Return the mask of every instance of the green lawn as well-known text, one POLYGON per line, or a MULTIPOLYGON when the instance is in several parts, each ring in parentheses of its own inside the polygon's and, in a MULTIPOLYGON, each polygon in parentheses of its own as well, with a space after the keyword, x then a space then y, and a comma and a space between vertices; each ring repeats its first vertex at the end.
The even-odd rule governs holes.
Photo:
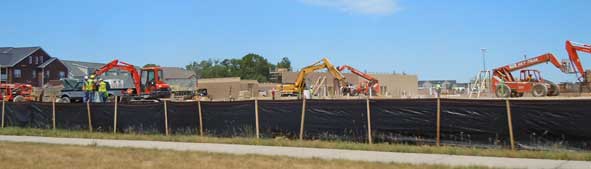
POLYGON ((426 145, 385 144, 374 144, 372 145, 360 143, 336 141, 309 141, 289 140, 284 138, 276 139, 266 139, 244 138, 240 137, 232 138, 204 137, 189 135, 181 135, 167 136, 155 134, 119 134, 81 131, 56 130, 23 128, 4 128, 0 130, 0 135, 16 135, 39 136, 58 137, 81 138, 108 139, 141 140, 169 141, 182 142, 213 143, 239 144, 254 145, 280 146, 299 147, 324 148, 377 151, 392 152, 426 153, 437 154, 464 155, 503 157, 526 158, 549 159, 572 160, 591 161, 591 152, 582 152, 562 150, 544 151, 518 150, 514 151, 506 149, 492 149, 464 147, 442 146, 441 147, 426 145))

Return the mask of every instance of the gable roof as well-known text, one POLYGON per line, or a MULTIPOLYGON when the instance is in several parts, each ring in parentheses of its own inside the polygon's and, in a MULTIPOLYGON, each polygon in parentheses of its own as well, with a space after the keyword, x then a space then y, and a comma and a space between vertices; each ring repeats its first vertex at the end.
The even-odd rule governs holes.
POLYGON ((20 47, 16 48, 12 47, 0 47, 0 65, 3 66, 14 66, 21 61, 36 51, 42 48, 40 47, 20 47))
POLYGON ((58 58, 53 57, 51 58, 40 65, 39 64, 38 68, 44 68, 54 61, 58 60, 56 59, 58 58))

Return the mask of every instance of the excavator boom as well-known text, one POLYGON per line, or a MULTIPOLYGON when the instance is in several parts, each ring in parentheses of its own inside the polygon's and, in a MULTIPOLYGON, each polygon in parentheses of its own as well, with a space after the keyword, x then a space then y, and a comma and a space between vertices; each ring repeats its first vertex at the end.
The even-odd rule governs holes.
POLYGON ((280 85, 278 87, 280 90, 282 94, 289 93, 297 93, 301 92, 304 87, 305 79, 305 78, 309 73, 322 69, 327 69, 329 73, 337 79, 341 84, 342 85, 346 85, 345 78, 334 66, 327 58, 323 58, 323 59, 313 64, 306 67, 302 68, 300 72, 299 72, 294 84, 280 85))
POLYGON ((585 78, 586 76, 586 72, 583 67, 579 57, 578 54, 579 51, 591 54, 591 45, 574 42, 567 40, 566 43, 565 47, 569 56, 571 63, 574 67, 577 70, 575 71, 581 74, 579 75, 578 80, 587 82, 585 81, 589 80, 585 78))
POLYGON ((376 93, 380 93, 379 81, 374 77, 370 75, 352 67, 348 65, 343 65, 336 68, 341 72, 347 69, 354 74, 363 78, 369 81, 367 89, 368 88, 373 88, 373 91, 376 93))
POLYGON ((113 69, 118 69, 128 71, 131 75, 134 81, 134 85, 136 89, 136 94, 139 95, 141 94, 141 89, 140 80, 141 82, 140 76, 136 69, 134 65, 124 62, 115 59, 102 67, 96 70, 94 74, 97 76, 101 75, 113 69))

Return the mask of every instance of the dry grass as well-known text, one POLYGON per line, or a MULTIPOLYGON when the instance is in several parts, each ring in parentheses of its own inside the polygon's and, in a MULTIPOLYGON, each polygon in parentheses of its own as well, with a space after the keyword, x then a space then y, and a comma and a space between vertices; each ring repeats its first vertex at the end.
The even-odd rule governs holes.
POLYGON ((81 138, 110 139, 139 140, 171 141, 182 142, 215 143, 237 144, 277 146, 302 147, 323 148, 375 151, 394 152, 423 153, 439 154, 462 155, 485 156, 500 157, 526 158, 547 159, 572 160, 591 161, 591 152, 584 152, 562 150, 544 151, 540 151, 522 150, 514 151, 506 149, 490 149, 470 147, 437 146, 423 145, 387 144, 376 144, 370 145, 361 143, 334 141, 305 141, 282 139, 259 139, 238 137, 233 138, 202 137, 191 135, 183 135, 165 136, 157 134, 130 134, 92 133, 84 131, 50 130, 23 128, 4 128, 0 130, 0 135, 18 135, 39 136, 58 137, 81 138))
MULTIPOLYGON (((447 169, 453 167, 432 165, 389 164, 336 160, 302 159, 283 157, 251 155, 234 155, 210 153, 192 152, 185 152, 157 150, 122 148, 112 148, 84 146, 51 145, 47 144, 15 143, 0 142, 0 167, 7 169, 35 168, 56 169, 72 168, 115 169, 123 168, 128 169, 172 168, 179 169, 187 168, 228 169, 243 168, 264 169, 287 168, 320 169, 376 168, 374 169, 392 168, 409 169, 413 168, 436 169, 447 169)), ((465 168, 484 168, 482 167, 462 167, 465 168)))

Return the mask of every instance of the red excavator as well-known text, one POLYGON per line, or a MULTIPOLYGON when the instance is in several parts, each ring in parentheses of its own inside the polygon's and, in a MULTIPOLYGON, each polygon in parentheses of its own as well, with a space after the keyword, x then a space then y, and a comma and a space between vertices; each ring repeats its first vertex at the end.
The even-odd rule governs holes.
POLYGON ((520 97, 524 95, 524 93, 529 92, 535 97, 550 96, 555 96, 559 95, 559 90, 558 86, 550 81, 543 79, 539 71, 525 68, 544 63, 551 62, 552 64, 563 72, 568 72, 570 65, 566 62, 560 62, 553 54, 547 53, 542 55, 512 64, 493 69, 492 86, 493 91, 497 97, 520 97), (520 77, 518 80, 510 73, 517 70, 520 70, 520 77))
POLYGON ((360 71, 348 65, 343 65, 336 68, 341 72, 343 72, 343 70, 347 69, 352 73, 363 78, 369 82, 362 84, 358 85, 354 91, 351 93, 353 93, 357 94, 362 93, 366 95, 369 95, 369 91, 370 87, 372 91, 372 95, 376 95, 380 93, 380 87, 379 82, 375 77, 371 76, 368 74, 360 71))
POLYGON ((578 77, 577 77, 579 81, 585 84, 589 83, 589 80, 588 73, 583 67, 577 52, 583 52, 591 54, 591 45, 574 42, 567 40, 566 43, 565 47, 572 65, 576 70, 576 73, 579 73, 578 77))
POLYGON ((163 72, 161 68, 157 66, 153 67, 147 67, 141 68, 141 73, 138 73, 136 68, 134 65, 124 62, 120 61, 116 59, 96 70, 94 74, 96 76, 102 75, 112 69, 118 69, 126 71, 130 73, 133 79, 135 89, 131 89, 131 90, 128 94, 134 98, 132 99, 152 99, 169 98, 171 94, 171 89, 169 85, 160 79, 163 79, 163 72))

